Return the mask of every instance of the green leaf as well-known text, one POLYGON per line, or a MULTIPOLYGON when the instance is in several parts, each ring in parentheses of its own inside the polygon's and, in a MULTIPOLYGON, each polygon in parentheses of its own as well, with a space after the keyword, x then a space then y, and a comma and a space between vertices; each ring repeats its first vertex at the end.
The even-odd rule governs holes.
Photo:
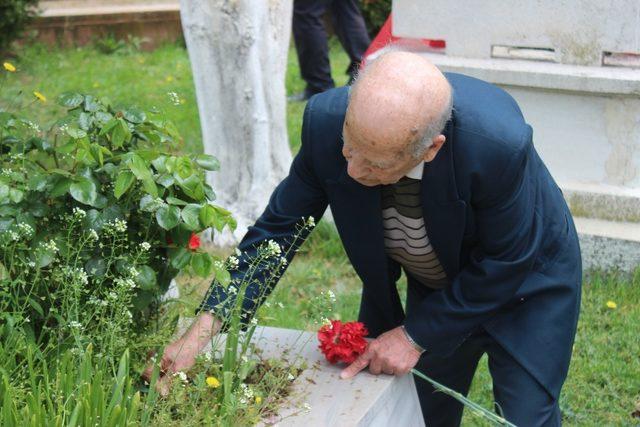
POLYGON ((49 194, 50 197, 55 198, 59 197, 67 193, 73 181, 67 178, 60 178, 54 185, 52 189, 49 194))
POLYGON ((200 221, 205 228, 213 227, 215 223, 216 211, 214 206, 208 204, 201 207, 199 214, 200 221))
POLYGON ((2 204, 6 203, 9 199, 9 195, 10 189, 8 185, 4 184, 0 184, 0 204, 2 204))
POLYGON ((209 171, 216 171, 220 169, 220 164, 217 158, 211 155, 205 154, 200 154, 195 157, 196 163, 203 168, 209 171))
POLYGON ((81 94, 77 93, 67 92, 60 95, 57 100, 58 104, 64 107, 72 108, 76 108, 83 102, 84 98, 81 94))
POLYGON ((117 122, 111 132, 111 139, 114 147, 119 148, 131 140, 132 135, 126 122, 121 118, 115 119, 117 122))
POLYGON ((169 251, 169 255, 171 266, 179 270, 183 269, 187 265, 188 265, 191 259, 191 252, 185 248, 177 248, 169 251))
POLYGON ((208 205, 213 207, 215 212, 211 226, 212 226, 217 230, 221 232, 226 224, 233 230, 236 228, 237 224, 235 220, 229 211, 221 207, 213 205, 208 205))
POLYGON ((9 191, 9 196, 10 200, 14 203, 19 203, 23 200, 24 196, 24 192, 20 190, 11 188, 9 191))
POLYGON ((192 255, 190 264, 194 271, 198 276, 204 277, 208 277, 213 271, 213 261, 211 255, 203 252, 199 252, 192 255))
MULTIPOLYGON (((30 190, 35 191, 43 191, 46 186, 48 182, 47 175, 36 173, 29 177, 28 182, 28 186, 30 190)), ((0 200, 2 198, 0 194, 0 200)))
POLYGON ((124 170, 119 173, 115 184, 114 191, 114 196, 118 199, 129 189, 135 180, 135 176, 131 171, 124 170))
POLYGON ((84 98, 84 110, 90 112, 95 112, 101 109, 101 106, 99 102, 95 97, 90 95, 86 95, 84 98))
POLYGON ((130 159, 128 166, 137 178, 142 181, 144 189, 150 194, 155 197, 159 196, 158 195, 158 191, 154 180, 153 179, 153 175, 147 164, 139 155, 133 154, 130 159))
POLYGON ((81 130, 88 131, 91 126, 93 122, 93 120, 92 116, 85 112, 81 112, 78 118, 78 124, 81 130))
POLYGON ((188 203, 180 199, 170 196, 166 198, 166 201, 168 204, 180 206, 186 206, 188 203))
POLYGON ((87 133, 83 130, 77 128, 69 127, 66 132, 70 137, 77 140, 83 138, 87 136, 87 133))
POLYGON ((155 271, 148 265, 144 265, 137 268, 138 274, 135 279, 136 283, 144 290, 151 290, 155 288, 157 284, 157 276, 155 271))
POLYGON ((185 180, 193 175, 194 171, 192 161, 187 157, 179 157, 176 162, 175 166, 175 170, 178 175, 181 179, 185 180))
POLYGON ((174 184, 175 180, 172 175, 168 174, 164 174, 160 175, 156 180, 157 183, 166 188, 168 188, 174 184))
POLYGON ((175 227, 179 224, 180 220, 180 209, 176 206, 166 205, 159 208, 156 213, 156 219, 158 224, 165 230, 169 230, 175 227))
POLYGON ((187 228, 194 231, 198 231, 202 229, 199 219, 199 215, 201 208, 201 206, 197 204, 189 204, 182 209, 181 216, 187 228))
POLYGON ((99 135, 106 135, 110 132, 111 132, 114 127, 118 124, 118 120, 115 118, 111 118, 110 120, 105 123, 100 131, 99 135))
POLYGON ((104 151, 103 151, 101 146, 95 143, 90 145, 90 152, 93 159, 101 166, 103 166, 104 162, 104 151))
POLYGON ((141 110, 134 107, 123 111, 123 115, 126 120, 132 123, 136 124, 143 123, 146 119, 146 114, 141 110))
POLYGON ((104 277, 107 271, 107 265, 106 261, 102 258, 92 258, 85 263, 85 270, 89 275, 94 276, 99 278, 104 277))
POLYGON ((159 156, 156 158, 151 162, 157 172, 162 173, 163 173, 167 171, 166 165, 165 165, 167 158, 166 156, 159 156))
POLYGON ((213 268, 215 272, 215 280, 221 284, 221 285, 226 287, 230 283, 231 277, 229 271, 224 267, 224 263, 214 263, 213 268))
POLYGON ((92 205, 95 203, 97 196, 97 190, 96 186, 93 181, 83 178, 78 181, 73 183, 69 188, 69 192, 73 198, 81 203, 88 205, 92 205))
POLYGON ((146 195, 141 198, 139 206, 140 210, 144 212, 155 212, 159 206, 158 207, 155 201, 155 198, 149 195, 146 195))

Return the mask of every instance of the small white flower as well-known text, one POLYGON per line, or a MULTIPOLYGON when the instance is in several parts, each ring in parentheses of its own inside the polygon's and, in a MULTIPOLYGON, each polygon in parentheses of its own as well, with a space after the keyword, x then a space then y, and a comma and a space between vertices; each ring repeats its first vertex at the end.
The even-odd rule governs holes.
POLYGON ((68 325, 71 328, 76 329, 80 329, 82 328, 82 324, 80 322, 76 321, 70 321, 68 325))
POLYGON ((179 377, 182 382, 187 382, 188 380, 188 378, 185 372, 181 371, 178 371, 174 373, 174 377, 175 376, 179 377))
POLYGON ((121 232, 125 232, 127 229, 127 224, 126 220, 118 219, 117 218, 114 222, 114 227, 116 231, 121 232))
POLYGON ((287 378, 289 381, 293 381, 295 378, 293 374, 289 372, 287 376, 287 378))
POLYGON ((251 319, 250 324, 253 325, 257 325, 258 323, 257 317, 256 319, 255 317, 251 319))
POLYGON ((83 210, 83 209, 76 207, 74 207, 72 213, 73 211, 73 216, 79 219, 86 217, 86 211, 83 210))
POLYGON ((167 93, 167 94, 172 104, 177 106, 181 104, 181 100, 177 93, 172 91, 168 92, 167 93))
POLYGON ((281 247, 278 243, 273 240, 269 240, 267 243, 267 254, 270 256, 280 256, 282 252, 282 248, 281 247))
POLYGON ((279 306, 277 307, 282 309, 284 308, 284 304, 281 302, 277 302, 276 305, 279 306))
POLYGON ((95 229, 91 229, 91 230, 89 233, 89 238, 90 240, 95 241, 99 240, 99 236, 95 229))
POLYGON ((306 401, 303 405, 304 410, 308 412, 309 411, 311 410, 311 405, 307 402, 306 401))
POLYGON ((228 288, 228 292, 233 295, 237 293, 237 291, 238 291, 236 287, 232 285, 231 284, 228 288))
POLYGON ((151 245, 147 242, 145 241, 140 244, 141 249, 144 251, 148 251, 151 247, 151 245))
POLYGON ((336 300, 336 297, 333 291, 332 290, 328 290, 327 293, 328 296, 330 301, 333 302, 337 301, 336 300))
POLYGON ((307 219, 306 224, 307 226, 312 228, 315 227, 316 223, 315 222, 315 218, 313 216, 309 216, 307 219))
POLYGON ((229 268, 232 269, 237 269, 239 265, 239 261, 237 257, 235 256, 230 256, 228 259, 229 268))

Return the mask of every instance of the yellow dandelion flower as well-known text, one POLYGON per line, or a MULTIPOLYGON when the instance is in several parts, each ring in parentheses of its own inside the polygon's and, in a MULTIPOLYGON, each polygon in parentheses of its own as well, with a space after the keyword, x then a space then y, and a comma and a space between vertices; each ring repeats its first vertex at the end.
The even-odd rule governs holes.
POLYGON ((4 62, 3 65, 4 69, 9 72, 16 72, 16 67, 12 64, 8 62, 4 62))
POLYGON ((221 385, 220 381, 216 378, 212 376, 210 376, 206 378, 206 383, 209 387, 213 388, 217 388, 221 385))
POLYGON ((47 99, 43 94, 38 91, 34 91, 33 94, 39 101, 43 102, 43 103, 47 101, 47 99))
POLYGON ((258 405, 262 403, 262 397, 260 396, 256 396, 255 399, 255 403, 258 404, 258 405))
POLYGON ((617 308, 617 304, 613 301, 608 301, 607 300, 606 305, 609 309, 615 309, 617 308))
POLYGON ((172 82, 174 80, 173 76, 170 76, 170 75, 166 77, 166 81, 168 82, 172 82))

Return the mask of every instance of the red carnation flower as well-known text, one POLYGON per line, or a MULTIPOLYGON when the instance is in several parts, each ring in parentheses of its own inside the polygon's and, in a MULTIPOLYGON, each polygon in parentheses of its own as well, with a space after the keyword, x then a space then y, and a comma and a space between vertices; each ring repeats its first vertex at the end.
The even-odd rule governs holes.
POLYGON ((348 364, 352 363, 357 357, 364 353, 367 346, 367 342, 364 337, 369 333, 363 323, 359 322, 349 322, 343 323, 338 320, 332 320, 330 324, 322 326, 318 332, 318 338, 320 342, 319 348, 331 364, 342 362, 348 364))
POLYGON ((200 239, 198 235, 194 233, 192 233, 188 243, 188 248, 191 250, 195 250, 199 248, 201 244, 201 243, 200 239))

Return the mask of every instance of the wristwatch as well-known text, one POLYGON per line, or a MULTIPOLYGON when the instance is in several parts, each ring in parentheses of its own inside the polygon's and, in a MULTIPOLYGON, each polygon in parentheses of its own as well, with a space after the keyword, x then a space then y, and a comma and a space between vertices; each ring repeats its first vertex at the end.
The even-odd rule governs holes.
POLYGON ((419 345, 408 333, 405 328, 404 325, 401 325, 401 328, 405 336, 411 345, 421 354, 425 352, 426 350, 419 345))

